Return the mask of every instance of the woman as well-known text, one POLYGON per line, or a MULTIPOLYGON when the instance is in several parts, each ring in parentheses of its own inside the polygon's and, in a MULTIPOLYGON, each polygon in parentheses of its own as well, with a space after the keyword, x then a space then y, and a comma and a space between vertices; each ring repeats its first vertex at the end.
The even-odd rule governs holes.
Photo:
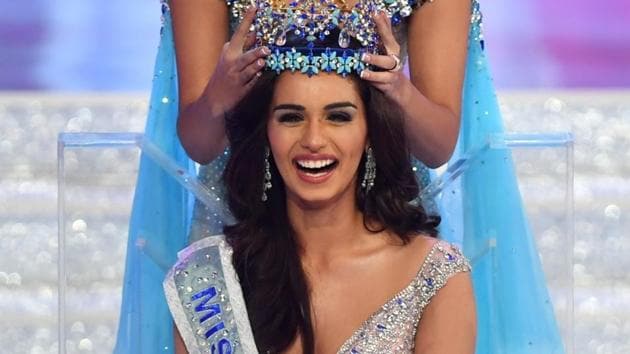
MULTIPOLYGON (((467 1, 436 1, 422 4, 389 35, 386 18, 374 17, 387 55, 373 55, 365 60, 386 71, 376 72, 366 71, 364 78, 382 90, 403 111, 405 126, 413 154, 430 166, 440 165, 451 154, 457 130, 460 106, 463 117, 463 125, 456 155, 463 154, 485 141, 487 134, 503 131, 483 49, 480 14, 476 0, 472 4, 472 22, 467 1), (406 79, 398 69, 396 54, 403 54, 408 46, 411 79, 406 79), (462 101, 460 97, 464 67, 467 67, 462 101), (469 24, 468 53, 466 58, 466 32, 469 24)), ((499 237, 494 260, 482 259, 476 264, 473 273, 480 324, 477 348, 478 353, 509 352, 559 352, 561 345, 535 250, 526 226, 508 152, 486 156, 484 168, 464 178, 461 188, 452 193, 462 199, 458 202, 474 211, 463 220, 464 250, 473 256, 486 246, 494 235, 499 237), (495 174, 489 179, 487 170, 495 174)), ((242 26, 225 46, 229 24, 234 30, 240 19, 230 21, 228 13, 237 3, 228 8, 220 1, 177 1, 172 4, 176 25, 178 71, 175 67, 169 8, 164 8, 164 27, 146 136, 183 164, 187 163, 178 141, 172 139, 177 113, 178 93, 175 88, 178 76, 181 96, 179 130, 190 156, 205 163, 221 152, 227 141, 220 116, 242 98, 255 82, 257 58, 265 57, 264 47, 248 52, 247 26, 242 26)), ((148 159, 143 159, 132 217, 127 261, 125 291, 116 352, 154 352, 171 350, 170 330, 163 325, 167 312, 164 300, 155 297, 161 290, 162 271, 139 250, 134 247, 142 236, 142 243, 160 248, 152 253, 169 255, 161 263, 172 263, 175 251, 182 248, 186 241, 186 195, 148 159), (179 214, 182 218, 161 218, 157 224, 154 216, 179 214), (148 301, 135 301, 139 294, 148 301)), ((214 233, 223 229, 224 222, 201 210, 192 226, 191 241, 214 233)), ((201 168, 200 178, 216 189, 222 188, 219 180, 226 158, 222 157, 201 168)), ((454 215, 444 233, 450 237, 453 218, 461 224, 461 216, 454 215)), ((254 14, 244 15, 245 23, 254 14)), ((392 17, 392 24, 402 19, 392 17)))
MULTIPOLYGON (((421 207, 409 204, 420 193, 410 163, 401 116, 395 106, 377 89, 356 77, 344 78, 335 74, 318 74, 306 81, 303 74, 286 72, 279 75, 266 72, 226 122, 231 152, 224 176, 230 209, 237 222, 225 229, 226 238, 234 250, 233 260, 243 291, 258 351, 264 353, 349 353, 353 352, 440 353, 473 353, 475 344, 475 315, 468 263, 459 252, 444 242, 435 240, 437 220, 426 215, 421 207)), ((224 333, 217 332, 213 335, 222 338, 224 333)))

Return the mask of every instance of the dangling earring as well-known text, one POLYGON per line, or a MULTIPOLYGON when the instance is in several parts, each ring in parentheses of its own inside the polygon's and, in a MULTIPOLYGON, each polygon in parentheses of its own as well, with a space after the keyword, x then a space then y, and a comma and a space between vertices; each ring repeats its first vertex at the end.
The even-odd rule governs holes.
POLYGON ((363 178, 361 185, 363 189, 365 189, 366 193, 374 186, 374 182, 376 177, 376 163, 374 158, 373 151, 371 147, 367 147, 366 152, 365 172, 363 178))
POLYGON ((271 177, 270 164, 269 159, 270 155, 270 151, 269 147, 265 147, 264 170, 263 191, 261 199, 263 202, 267 201, 268 197, 267 196, 266 191, 272 188, 271 177))

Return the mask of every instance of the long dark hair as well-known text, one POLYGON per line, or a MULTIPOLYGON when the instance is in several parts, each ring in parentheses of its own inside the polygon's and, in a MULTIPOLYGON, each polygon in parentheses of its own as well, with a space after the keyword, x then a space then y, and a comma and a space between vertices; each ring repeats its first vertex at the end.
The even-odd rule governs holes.
MULTIPOLYGON (((285 351, 300 334, 304 353, 314 353, 314 342, 310 308, 309 286, 300 261, 300 248, 287 216, 284 184, 270 156, 273 188, 267 191, 268 199, 265 203, 261 199, 263 191, 264 152, 267 145, 267 115, 277 79, 276 73, 264 73, 251 91, 226 118, 226 131, 230 143, 231 153, 223 176, 227 191, 227 202, 237 223, 223 228, 226 238, 234 250, 233 262, 240 280, 257 346, 261 353, 285 351)), ((439 218, 427 215, 422 208, 409 203, 419 195, 419 188, 412 170, 400 110, 377 89, 356 77, 350 77, 357 85, 365 107, 369 141, 373 150, 377 168, 375 184, 367 194, 357 182, 356 192, 357 206, 364 216, 364 225, 379 225, 379 229, 369 230, 375 232, 391 229, 405 244, 413 234, 423 233, 435 236, 439 218)), ((359 167, 358 181, 363 178, 365 157, 359 167)))

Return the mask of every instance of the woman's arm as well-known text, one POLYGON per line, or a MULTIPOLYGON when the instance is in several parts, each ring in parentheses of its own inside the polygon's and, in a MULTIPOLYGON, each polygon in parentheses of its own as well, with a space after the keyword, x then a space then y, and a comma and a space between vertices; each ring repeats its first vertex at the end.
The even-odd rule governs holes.
POLYGON ((470 273, 458 273, 451 277, 446 284, 432 299, 423 312, 415 339, 415 354, 473 354, 475 350, 476 326, 475 305, 470 273))
MULTIPOLYGON (((410 81, 401 72, 367 72, 366 79, 373 82, 401 107, 403 111, 412 152, 416 157, 430 167, 437 167, 448 161, 454 149, 459 132, 462 89, 465 67, 468 34, 471 12, 471 0, 434 0, 414 11, 409 20, 408 31, 408 44, 410 81)), ((391 33, 391 26, 386 16, 377 16, 376 23, 381 34, 386 48, 392 53, 399 53, 399 47, 391 33)), ((381 67, 391 68, 392 64, 391 58, 381 57, 381 67)))
POLYGON ((247 37, 249 27, 255 15, 255 11, 249 10, 239 27, 228 43, 229 31, 228 8, 224 0, 171 0, 171 7, 176 51, 179 87, 179 114, 177 128, 183 146, 192 159, 201 163, 208 163, 223 151, 227 143, 224 128, 224 113, 229 110, 244 96, 255 81, 256 75, 265 64, 260 58, 266 55, 266 47, 247 51, 243 49, 251 45, 251 38, 247 37))

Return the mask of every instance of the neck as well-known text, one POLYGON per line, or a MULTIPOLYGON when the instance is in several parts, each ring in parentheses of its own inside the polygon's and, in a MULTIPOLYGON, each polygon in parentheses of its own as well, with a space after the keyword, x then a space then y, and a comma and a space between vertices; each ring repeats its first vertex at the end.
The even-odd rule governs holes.
POLYGON ((325 260, 336 258, 344 255, 360 246, 364 237, 370 235, 363 225, 363 215, 356 207, 354 195, 350 197, 342 198, 323 207, 306 207, 298 201, 287 198, 287 210, 289 221, 294 229, 298 243, 302 251, 302 258, 325 260))

